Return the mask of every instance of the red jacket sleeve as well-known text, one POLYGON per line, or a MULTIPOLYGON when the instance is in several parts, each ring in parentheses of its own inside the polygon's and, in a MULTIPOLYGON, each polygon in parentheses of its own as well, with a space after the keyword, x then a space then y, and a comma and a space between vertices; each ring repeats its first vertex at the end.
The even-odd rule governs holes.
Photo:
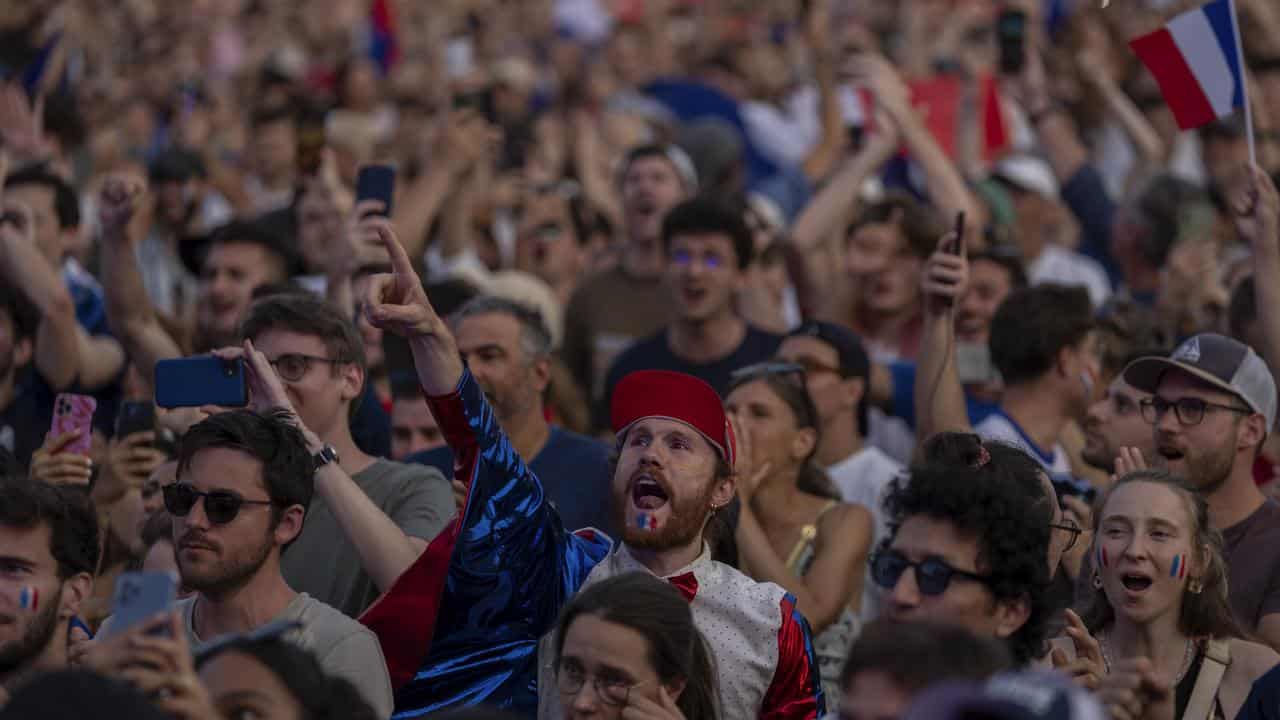
POLYGON ((797 610, 795 597, 788 593, 781 602, 782 623, 778 635, 778 661, 773 680, 766 693, 759 716, 763 720, 815 720, 825 714, 826 709, 808 622, 797 610))
MULTIPOLYGON (((414 677, 427 657, 434 634, 443 591, 453 551, 459 534, 461 517, 455 517, 437 537, 432 540, 422 554, 360 618, 360 622, 374 632, 378 639, 387 664, 393 689, 397 690, 414 677)), ((461 395, 456 392, 443 397, 427 399, 446 434, 455 455, 455 476, 469 484, 478 454, 478 444, 472 435, 464 431, 467 426, 461 395)))

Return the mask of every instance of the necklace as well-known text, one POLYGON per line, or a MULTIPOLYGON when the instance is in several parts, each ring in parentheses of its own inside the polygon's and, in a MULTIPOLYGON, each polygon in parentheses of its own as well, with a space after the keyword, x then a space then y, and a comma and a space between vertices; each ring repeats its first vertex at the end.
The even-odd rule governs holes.
MULTIPOLYGON (((1185 646, 1184 655, 1179 672, 1173 682, 1174 686, 1182 681, 1189 670, 1194 658, 1194 651, 1196 644, 1193 639, 1187 638, 1185 646)), ((1110 674, 1113 664, 1110 646, 1109 633, 1101 633, 1098 638, 1106 673, 1110 674)))

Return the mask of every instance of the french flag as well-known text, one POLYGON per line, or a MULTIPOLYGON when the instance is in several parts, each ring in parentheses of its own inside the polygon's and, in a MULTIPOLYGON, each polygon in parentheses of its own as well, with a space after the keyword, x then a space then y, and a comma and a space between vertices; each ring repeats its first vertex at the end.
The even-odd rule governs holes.
POLYGON ((1242 59, 1232 0, 1214 0, 1202 7, 1177 16, 1161 29, 1130 41, 1130 46, 1154 76, 1180 128, 1186 130, 1201 127, 1229 114, 1245 105, 1242 59))

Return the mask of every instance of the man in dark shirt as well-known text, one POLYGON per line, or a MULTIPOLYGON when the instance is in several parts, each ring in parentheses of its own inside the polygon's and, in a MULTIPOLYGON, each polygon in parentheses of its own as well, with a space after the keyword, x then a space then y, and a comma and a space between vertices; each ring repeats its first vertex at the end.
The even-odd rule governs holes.
MULTIPOLYGON (((611 475, 608 447, 603 443, 549 424, 544 413, 543 397, 550 382, 551 336, 538 312, 508 299, 484 296, 471 300, 454 313, 450 321, 462 355, 489 400, 502 427, 523 459, 527 458, 567 529, 592 527, 617 534, 609 509, 609 479, 611 475)), ((453 454, 447 446, 412 455, 406 461, 431 465, 453 478, 453 454)))
POLYGON ((607 419, 603 409, 609 407, 613 387, 625 376, 637 370, 656 369, 676 371, 699 377, 723 395, 733 370, 772 358, 782 338, 749 326, 735 307, 735 296, 744 279, 744 272, 753 260, 753 240, 740 212, 711 198, 699 197, 676 206, 664 219, 662 235, 667 256, 666 280, 676 308, 674 321, 657 334, 632 346, 617 359, 609 372, 597 424, 607 419))
POLYGON ((1280 647, 1280 506, 1258 491, 1251 470, 1258 450, 1275 423, 1277 403, 1275 382, 1266 364, 1248 345, 1221 335, 1203 333, 1187 340, 1168 357, 1147 357, 1134 362, 1124 372, 1124 380, 1137 389, 1153 395, 1142 404, 1143 417, 1154 425, 1155 451, 1171 472, 1186 478, 1200 490, 1208 502, 1210 523, 1224 534, 1224 555, 1229 571, 1231 606, 1241 627, 1273 647, 1280 647))

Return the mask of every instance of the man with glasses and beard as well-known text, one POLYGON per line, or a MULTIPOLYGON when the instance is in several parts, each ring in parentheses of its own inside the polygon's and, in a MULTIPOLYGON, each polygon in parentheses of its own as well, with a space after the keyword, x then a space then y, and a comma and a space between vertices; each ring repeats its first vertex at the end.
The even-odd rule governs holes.
POLYGON ((68 635, 71 621, 92 592, 94 572, 99 558, 97 519, 84 492, 23 479, 0 478, 0 707, 6 695, 36 674, 68 667, 68 635))
POLYGON ((1137 389, 1152 394, 1141 403, 1142 417, 1153 426, 1157 461, 1198 488, 1208 502, 1210 523, 1223 533, 1232 607, 1240 626, 1275 648, 1280 648, 1280 504, 1266 498, 1254 482, 1252 466, 1277 417, 1276 385, 1267 364, 1248 345, 1224 336, 1207 333, 1190 337, 1167 358, 1154 356, 1135 361, 1124 372, 1124 380, 1137 389))
POLYGON ((624 529, 621 544, 593 531, 570 533, 546 499, 541 482, 528 468, 498 424, 480 386, 464 366, 449 328, 431 307, 411 263, 388 221, 378 221, 381 238, 392 259, 395 273, 372 280, 368 306, 371 323, 408 338, 423 389, 457 459, 456 477, 469 486, 463 518, 440 537, 454 544, 451 553, 435 553, 437 542, 377 606, 398 604, 397 590, 410 590, 408 578, 447 573, 436 613, 430 595, 407 607, 400 623, 389 626, 402 635, 412 631, 406 625, 434 623, 434 638, 417 674, 398 691, 398 718, 419 717, 443 708, 484 703, 554 718, 572 698, 557 692, 550 641, 560 609, 582 587, 625 572, 644 571, 672 582, 690 602, 695 621, 717 659, 720 705, 725 718, 816 718, 825 711, 808 626, 795 609, 795 600, 777 585, 756 582, 711 559, 705 533, 710 517, 734 497, 736 443, 721 401, 708 383, 670 371, 640 371, 623 378, 612 395, 611 422, 618 441, 611 486, 616 524, 624 529))
MULTIPOLYGON (((182 585, 196 592, 175 606, 193 649, 198 652, 206 642, 230 633, 245 633, 274 621, 297 621, 302 627, 286 636, 314 654, 327 674, 348 679, 383 718, 391 714, 393 695, 378 640, 368 629, 329 606, 291 588, 281 573, 281 552, 299 536, 313 494, 317 465, 292 414, 280 410, 266 416, 243 409, 216 414, 193 426, 182 438, 176 483, 164 487, 164 505, 173 518, 173 538, 182 585)), ((101 657, 111 658, 103 671, 117 670, 136 661, 126 640, 124 649, 114 647, 109 618, 102 629, 101 657)))

